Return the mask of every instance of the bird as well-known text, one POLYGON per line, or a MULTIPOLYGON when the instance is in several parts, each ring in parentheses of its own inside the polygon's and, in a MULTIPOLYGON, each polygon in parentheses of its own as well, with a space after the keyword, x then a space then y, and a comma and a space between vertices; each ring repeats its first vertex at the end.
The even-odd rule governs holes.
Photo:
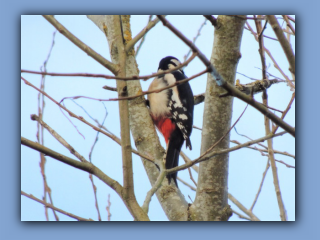
MULTIPOLYGON (((178 166, 179 156, 183 143, 186 142, 186 148, 192 149, 190 138, 193 124, 194 99, 192 90, 188 81, 157 93, 148 94, 149 111, 154 124, 164 137, 166 144, 165 166, 167 170, 178 166)), ((176 83, 187 78, 183 70, 181 68, 172 72, 161 74, 154 78, 154 79, 150 85, 148 91, 153 91, 176 83)), ((174 68, 181 65, 180 61, 176 58, 172 56, 168 56, 159 61, 158 73, 174 68)), ((170 185, 172 178, 178 188, 177 179, 177 172, 166 175, 170 185)))

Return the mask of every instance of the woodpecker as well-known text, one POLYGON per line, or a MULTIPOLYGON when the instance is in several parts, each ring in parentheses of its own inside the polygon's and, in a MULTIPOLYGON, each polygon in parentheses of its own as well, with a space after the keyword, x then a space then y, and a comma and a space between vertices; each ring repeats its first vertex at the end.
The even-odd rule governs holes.
MULTIPOLYGON (((166 149, 165 166, 167 170, 178 166, 179 154, 185 140, 186 142, 186 148, 192 149, 190 138, 193 124, 193 118, 194 100, 192 90, 188 82, 181 84, 157 93, 152 93, 148 95, 150 114, 157 129, 161 132, 165 139, 166 143, 166 149)), ((182 69, 179 69, 173 72, 161 75, 155 78, 150 85, 148 90, 151 91, 165 87, 187 78, 182 69)), ((177 58, 171 56, 167 56, 160 61, 158 69, 158 73, 174 68, 181 64, 177 58)), ((176 172, 167 176, 169 182, 170 183, 172 178, 177 186, 177 172, 176 172)))

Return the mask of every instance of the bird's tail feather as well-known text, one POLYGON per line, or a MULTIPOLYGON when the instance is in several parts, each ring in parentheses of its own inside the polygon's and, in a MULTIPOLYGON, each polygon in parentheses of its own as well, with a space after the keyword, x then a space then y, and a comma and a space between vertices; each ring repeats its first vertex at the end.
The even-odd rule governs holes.
MULTIPOLYGON (((183 141, 181 142, 173 141, 169 141, 167 150, 166 161, 165 166, 166 164, 166 169, 170 169, 178 166, 179 158, 180 151, 183 143, 183 141)), ((167 175, 167 177, 170 185, 171 181, 172 178, 178 188, 177 179, 177 172, 167 175)))

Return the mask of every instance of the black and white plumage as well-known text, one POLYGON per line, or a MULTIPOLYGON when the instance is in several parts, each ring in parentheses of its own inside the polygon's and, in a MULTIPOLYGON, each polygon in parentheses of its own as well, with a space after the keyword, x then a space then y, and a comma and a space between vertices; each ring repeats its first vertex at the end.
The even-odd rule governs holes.
MULTIPOLYGON (((184 83, 158 93, 153 93, 148 95, 150 109, 150 113, 155 124, 164 137, 167 145, 166 161, 165 164, 167 170, 178 166, 179 154, 184 141, 186 141, 186 146, 191 150, 192 148, 190 138, 193 122, 193 118, 194 100, 191 88, 188 82, 184 83)), ((149 91, 150 91, 162 88, 187 78, 182 69, 180 69, 173 72, 161 75, 155 78, 149 87, 149 91)), ((169 56, 162 59, 159 64, 158 72, 160 72, 174 68, 181 64, 177 58, 169 56)), ((170 184, 172 178, 177 186, 177 172, 167 176, 170 184)))

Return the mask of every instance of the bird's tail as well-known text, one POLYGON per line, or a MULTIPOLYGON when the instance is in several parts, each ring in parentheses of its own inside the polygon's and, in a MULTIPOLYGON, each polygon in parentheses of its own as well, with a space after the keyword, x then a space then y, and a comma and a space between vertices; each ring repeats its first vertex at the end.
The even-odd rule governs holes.
MULTIPOLYGON (((183 142, 183 140, 181 141, 170 141, 169 139, 167 150, 166 161, 165 165, 167 170, 178 166, 179 160, 179 156, 183 142)), ((171 182, 171 179, 173 179, 177 187, 178 187, 177 180, 177 172, 167 175, 167 177, 170 185, 171 182)))

